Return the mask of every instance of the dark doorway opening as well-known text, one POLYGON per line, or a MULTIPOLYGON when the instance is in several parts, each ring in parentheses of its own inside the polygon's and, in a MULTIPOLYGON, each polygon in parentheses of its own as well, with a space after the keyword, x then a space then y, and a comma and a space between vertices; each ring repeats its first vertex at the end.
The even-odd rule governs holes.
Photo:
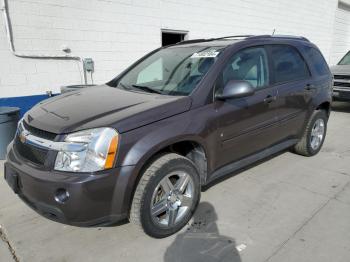
POLYGON ((162 32, 162 46, 166 46, 168 45, 175 44, 184 40, 185 40, 186 34, 187 33, 170 32, 162 32))

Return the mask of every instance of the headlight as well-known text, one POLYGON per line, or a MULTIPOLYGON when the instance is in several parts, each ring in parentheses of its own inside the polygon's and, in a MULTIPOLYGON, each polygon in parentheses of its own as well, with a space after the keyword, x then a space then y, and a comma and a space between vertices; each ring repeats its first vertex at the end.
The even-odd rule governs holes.
POLYGON ((112 168, 116 157, 118 144, 118 134, 113 128, 98 128, 94 129, 86 130, 70 134, 65 139, 66 147, 64 147, 58 152, 55 163, 55 170, 77 172, 92 172, 112 168))

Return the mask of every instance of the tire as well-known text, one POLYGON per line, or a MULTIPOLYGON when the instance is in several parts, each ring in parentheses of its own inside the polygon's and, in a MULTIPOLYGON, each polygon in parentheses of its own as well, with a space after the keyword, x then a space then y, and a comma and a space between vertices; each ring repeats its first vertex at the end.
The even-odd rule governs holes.
POLYGON ((195 166, 192 161, 180 155, 174 153, 171 153, 160 156, 154 160, 143 173, 136 189, 133 199, 130 212, 130 222, 131 222, 141 227, 145 233, 152 237, 159 238, 163 238, 172 235, 184 227, 191 218, 197 206, 200 199, 200 185, 199 174, 195 166))
POLYGON ((327 131, 327 126, 328 118, 327 113, 323 110, 315 110, 309 120, 303 135, 301 139, 294 147, 294 152, 301 155, 306 156, 313 156, 317 154, 321 149, 325 139, 327 131), (316 143, 313 143, 314 140, 313 131, 315 129, 316 123, 323 123, 323 133, 322 138, 318 138, 319 142, 316 146, 316 143))

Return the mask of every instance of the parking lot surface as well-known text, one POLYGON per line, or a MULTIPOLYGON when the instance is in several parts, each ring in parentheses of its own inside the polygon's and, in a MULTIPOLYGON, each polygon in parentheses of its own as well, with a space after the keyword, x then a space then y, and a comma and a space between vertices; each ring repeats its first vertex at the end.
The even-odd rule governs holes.
POLYGON ((0 162, 0 261, 51 261, 117 261, 148 262, 163 261, 167 262, 180 261, 187 262, 196 261, 267 262, 297 261, 338 262, 350 261, 350 104, 336 103, 329 122, 327 139, 322 150, 316 157, 308 158, 285 152, 236 174, 202 192, 202 199, 197 212, 189 225, 176 235, 165 239, 152 239, 141 232, 134 226, 128 223, 109 227, 81 228, 68 226, 47 220, 38 215, 28 207, 12 192, 3 179, 3 162, 0 162))

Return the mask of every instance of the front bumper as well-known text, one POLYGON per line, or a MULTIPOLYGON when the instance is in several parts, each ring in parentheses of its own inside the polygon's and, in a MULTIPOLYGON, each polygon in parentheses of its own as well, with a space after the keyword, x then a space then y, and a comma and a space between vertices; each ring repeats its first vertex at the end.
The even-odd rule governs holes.
POLYGON ((29 162, 21 158, 10 145, 6 162, 5 163, 5 178, 7 182, 14 191, 20 198, 38 213, 52 220, 67 224, 78 226, 90 226, 113 223, 127 218, 133 185, 134 179, 133 173, 134 167, 130 166, 121 167, 89 174, 83 174, 54 171, 48 171, 42 170, 29 162), (60 201, 57 195, 63 192, 67 192, 68 199, 64 202, 60 201))
POLYGON ((338 101, 350 101, 350 89, 342 89, 334 87, 333 90, 333 100, 338 101))

